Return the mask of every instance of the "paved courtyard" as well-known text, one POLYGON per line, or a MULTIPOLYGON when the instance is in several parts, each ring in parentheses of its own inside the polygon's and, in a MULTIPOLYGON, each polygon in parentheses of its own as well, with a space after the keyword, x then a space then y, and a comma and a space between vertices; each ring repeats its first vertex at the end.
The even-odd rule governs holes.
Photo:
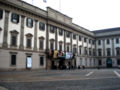
POLYGON ((101 70, 95 69, 86 69, 84 70, 42 70, 28 71, 24 71, 0 72, 0 86, 2 86, 6 88, 8 88, 8 90, 120 90, 120 69, 99 69, 101 70))

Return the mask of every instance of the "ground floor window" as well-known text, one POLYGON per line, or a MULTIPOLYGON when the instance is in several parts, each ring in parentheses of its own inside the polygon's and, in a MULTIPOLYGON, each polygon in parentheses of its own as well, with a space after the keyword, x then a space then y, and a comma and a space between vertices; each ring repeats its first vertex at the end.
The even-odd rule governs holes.
POLYGON ((42 55, 40 58, 40 65, 43 66, 44 64, 44 57, 42 55))
POLYGON ((102 60, 98 60, 98 65, 102 65, 102 60))
POLYGON ((120 59, 117 59, 117 65, 120 65, 120 59))
POLYGON ((16 55, 11 55, 11 65, 16 65, 16 55))

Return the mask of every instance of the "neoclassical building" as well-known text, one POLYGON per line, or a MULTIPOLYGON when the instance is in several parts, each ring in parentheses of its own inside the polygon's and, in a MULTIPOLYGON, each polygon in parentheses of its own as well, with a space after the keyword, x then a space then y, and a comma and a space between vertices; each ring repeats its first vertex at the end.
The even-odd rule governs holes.
POLYGON ((46 11, 34 6, 20 0, 0 0, 0 69, 24 69, 28 68, 35 69, 50 69, 54 66, 59 66, 60 63, 62 59, 47 57, 50 55, 48 55, 51 50, 56 51, 70 52, 75 55, 73 56, 75 57, 70 60, 65 60, 63 61, 64 65, 71 65, 75 67, 83 66, 88 67, 94 68, 99 66, 102 67, 116 67, 120 65, 120 28, 116 28, 101 30, 93 31, 93 32, 84 28, 73 23, 72 22, 72 18, 61 13, 49 7, 48 6, 46 11))

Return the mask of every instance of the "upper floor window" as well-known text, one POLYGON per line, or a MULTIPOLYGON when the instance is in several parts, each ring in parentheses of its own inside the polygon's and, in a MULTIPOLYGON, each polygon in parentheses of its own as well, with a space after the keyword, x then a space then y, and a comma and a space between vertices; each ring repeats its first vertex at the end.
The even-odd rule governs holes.
POLYGON ((89 50, 89 55, 92 55, 92 52, 90 47, 89 50))
POLYGON ((18 32, 15 30, 11 31, 10 30, 11 36, 11 46, 12 46, 16 47, 17 45, 17 38, 18 32))
POLYGON ((59 50, 62 51, 62 44, 59 44, 59 50))
POLYGON ((110 56, 111 54, 111 49, 109 48, 107 48, 107 56, 110 56))
POLYGON ((81 41, 81 36, 79 34, 79 41, 81 41))
POLYGON ((76 34, 73 34, 73 39, 76 39, 76 34))
POLYGON ((50 26, 50 31, 51 33, 55 33, 55 31, 56 27, 52 26, 50 26))
POLYGON ((69 50, 70 48, 68 44, 67 47, 67 52, 71 51, 69 50))
POLYGON ((16 55, 14 54, 12 55, 11 56, 11 65, 16 65, 16 55))
POLYGON ((91 39, 89 39, 89 45, 91 43, 91 39))
POLYGON ((98 45, 101 45, 101 40, 98 40, 98 45))
POLYGON ((110 40, 108 38, 107 40, 107 44, 110 44, 110 40))
POLYGON ((95 49, 93 49, 93 56, 97 55, 96 54, 95 49))
POLYGON ((41 30, 45 30, 45 23, 41 22, 39 24, 39 29, 41 30))
POLYGON ((87 38, 84 38, 84 42, 87 42, 87 38))
POLYGON ((77 53, 77 49, 75 45, 73 48, 73 52, 74 54, 77 53))
POLYGON ((11 21, 14 23, 19 23, 19 15, 14 13, 12 13, 11 17, 11 21))
POLYGON ((84 50, 84 54, 87 55, 88 54, 87 47, 85 47, 84 50))
POLYGON ((92 44, 94 45, 95 44, 95 40, 92 40, 92 44))
POLYGON ((81 46, 79 46, 79 53, 81 56, 81 46))
POLYGON ((66 32, 66 37, 70 38, 68 37, 70 37, 70 32, 66 32))
POLYGON ((32 39, 33 35, 29 33, 26 35, 26 48, 31 48, 32 44, 32 39))
POLYGON ((119 44, 119 38, 116 38, 116 43, 119 44))
POLYGON ((0 19, 4 18, 3 17, 3 10, 0 9, 0 19))
POLYGON ((102 56, 102 49, 98 49, 98 56, 102 56))
POLYGON ((33 20, 31 18, 27 18, 26 25, 31 28, 33 27, 33 20))
POLYGON ((117 56, 120 55, 120 48, 118 46, 116 49, 116 54, 117 56))
POLYGON ((63 36, 61 35, 63 35, 63 30, 61 29, 59 29, 59 35, 63 36))
POLYGON ((118 59, 117 60, 117 65, 120 65, 120 58, 118 59))

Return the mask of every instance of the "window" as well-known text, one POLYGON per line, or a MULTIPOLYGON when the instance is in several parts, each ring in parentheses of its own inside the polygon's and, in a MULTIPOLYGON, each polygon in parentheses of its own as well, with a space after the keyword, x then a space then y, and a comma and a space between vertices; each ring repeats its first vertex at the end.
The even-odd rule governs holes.
POLYGON ((79 41, 81 41, 81 36, 79 34, 79 41))
POLYGON ((27 46, 26 44, 27 48, 31 48, 31 39, 27 39, 27 46))
POLYGON ((31 18, 27 18, 26 25, 31 28, 33 27, 33 20, 31 18))
POLYGON ((68 37, 70 37, 70 32, 66 32, 66 37, 70 38, 68 37))
POLYGON ((81 56, 81 46, 79 46, 79 53, 81 56))
POLYGON ((95 40, 92 40, 92 44, 94 45, 95 44, 95 40))
POLYGON ((52 26, 50 26, 50 31, 51 33, 55 33, 55 31, 56 27, 52 26))
POLYGON ((98 56, 102 56, 102 50, 100 49, 98 49, 98 56))
POLYGON ((39 29, 44 31, 45 29, 45 24, 41 22, 39 24, 39 29))
POLYGON ((87 53, 87 47, 85 47, 84 50, 85 55, 87 55, 88 51, 87 53))
POLYGON ((107 40, 107 44, 110 44, 110 40, 108 38, 107 40))
POLYGON ((16 55, 11 55, 11 65, 16 65, 16 55))
POLYGON ((102 60, 98 60, 98 65, 102 65, 102 60))
POLYGON ((117 56, 120 55, 120 48, 118 46, 116 49, 116 54, 117 56))
POLYGON ((19 23, 19 15, 14 13, 12 13, 11 17, 11 21, 14 23, 19 23))
POLYGON ((44 64, 44 57, 40 57, 40 65, 43 66, 44 64))
POLYGON ((88 39, 84 38, 84 42, 87 42, 87 40, 88 39))
POLYGON ((50 49, 53 50, 54 50, 54 42, 50 42, 50 49))
POLYGON ((76 47, 74 46, 73 48, 73 52, 74 54, 77 53, 76 47))
POLYGON ((98 45, 101 45, 101 40, 98 40, 98 45))
POLYGON ((117 59, 117 65, 120 65, 120 59, 117 59))
POLYGON ((63 30, 61 29, 59 29, 59 35, 63 36, 61 35, 63 35, 63 30))
POLYGON ((93 56, 97 55, 96 54, 95 49, 93 49, 93 56))
POLYGON ((3 10, 0 9, 0 19, 4 18, 3 17, 3 10))
POLYGON ((11 46, 16 46, 17 41, 17 37, 13 35, 12 37, 11 35, 11 46))
POLYGON ((59 50, 62 51, 62 44, 59 44, 59 50))
POLYGON ((76 39, 76 34, 73 34, 73 39, 76 39))
POLYGON ((116 44, 119 44, 119 38, 116 38, 116 44))
POLYGON ((107 56, 110 56, 111 54, 110 48, 107 48, 107 56))
POLYGON ((40 50, 43 50, 43 46, 44 42, 43 40, 40 40, 40 48, 39 46, 40 50))
POLYGON ((89 48, 89 55, 91 55, 91 48, 89 48))
POLYGON ((69 52, 69 45, 67 45, 67 52, 69 52))
POLYGON ((91 43, 91 39, 89 39, 89 45, 91 43))

